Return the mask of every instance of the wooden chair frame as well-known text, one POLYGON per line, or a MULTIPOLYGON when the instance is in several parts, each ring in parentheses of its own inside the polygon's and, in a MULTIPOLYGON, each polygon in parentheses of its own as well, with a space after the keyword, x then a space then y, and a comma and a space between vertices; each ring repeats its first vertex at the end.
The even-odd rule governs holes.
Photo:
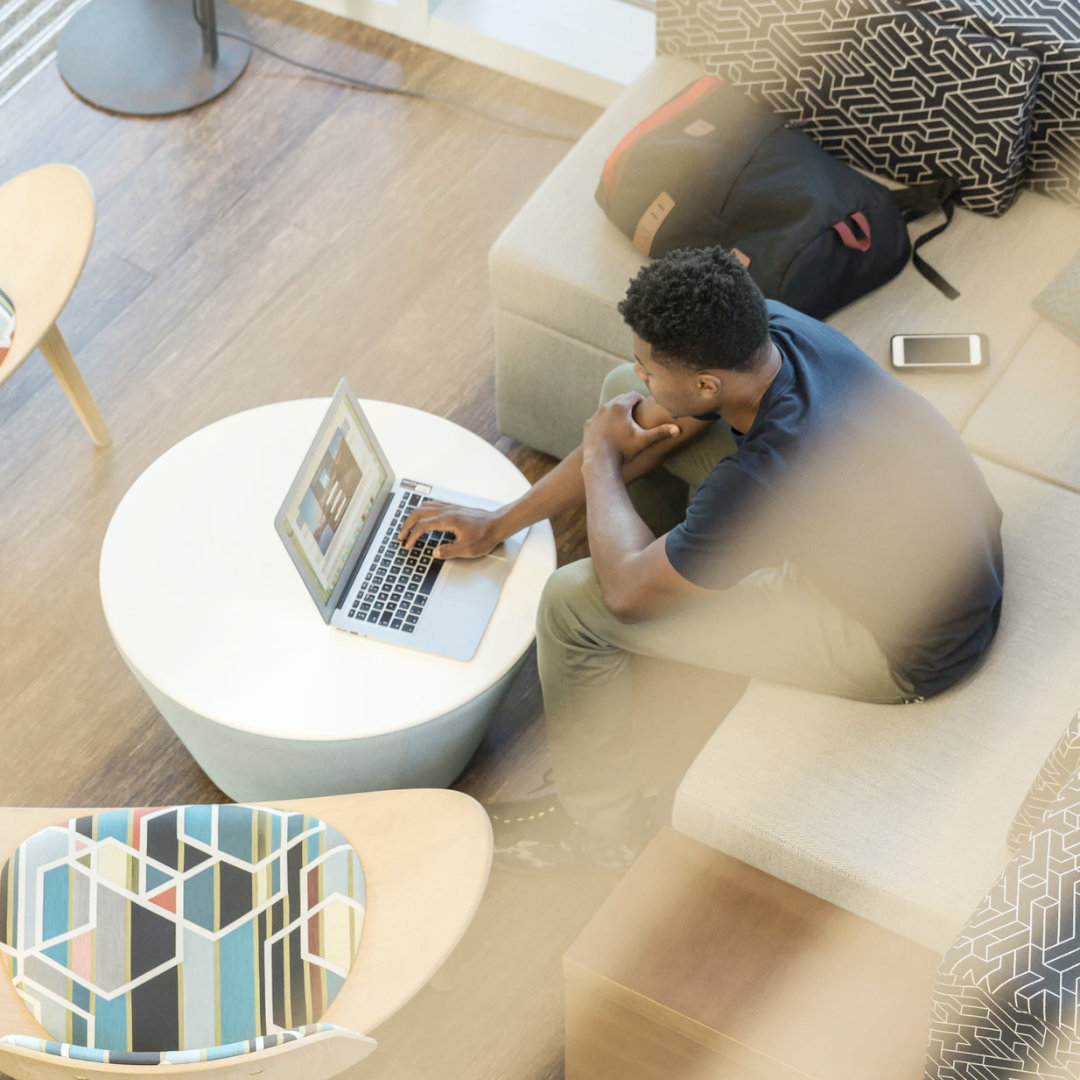
MULTIPOLYGON (((79 1061, 0 1044, 0 1070, 18 1080, 87 1080, 98 1078, 197 1076, 202 1080, 244 1080, 255 1075, 265 1080, 328 1080, 366 1056, 369 1046, 349 1033, 369 1034, 424 986, 453 950, 472 920, 484 892, 491 863, 492 841, 489 819, 480 805, 463 793, 438 789, 416 789, 264 803, 259 804, 320 817, 341 832, 358 852, 365 871, 366 911, 360 946, 345 984, 320 1021, 346 1027, 350 1032, 329 1032, 230 1059, 186 1065, 122 1066, 79 1061)), ((23 840, 41 828, 108 808, 0 808, 0 857, 6 859, 23 840)), ((49 1038, 20 999, 8 977, 0 979, 0 1033, 49 1038)))

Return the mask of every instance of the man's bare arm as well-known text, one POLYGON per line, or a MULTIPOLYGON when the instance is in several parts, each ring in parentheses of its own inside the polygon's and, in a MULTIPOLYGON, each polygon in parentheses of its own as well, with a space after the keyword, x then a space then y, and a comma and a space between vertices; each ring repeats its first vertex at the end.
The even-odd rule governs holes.
POLYGON ((605 406, 586 424, 582 472, 589 510, 587 524, 590 553, 605 604, 620 620, 631 621, 655 616, 673 608, 708 595, 708 591, 685 579, 668 561, 664 537, 656 538, 635 510, 620 474, 620 462, 613 435, 620 423, 617 402, 605 406))
MULTIPOLYGON (((457 540, 440 548, 441 557, 473 557, 490 552, 496 545, 523 528, 565 510, 585 504, 586 491, 582 473, 583 453, 580 445, 517 500, 495 511, 473 510, 430 502, 412 513, 405 522, 399 535, 407 549, 425 532, 434 529, 449 531, 455 534, 457 540)), ((666 457, 701 434, 711 426, 711 421, 686 417, 674 419, 651 399, 641 398, 633 408, 633 419, 644 435, 636 446, 628 442, 620 448, 623 460, 620 470, 621 482, 625 485, 658 467, 666 457), (679 433, 671 435, 668 429, 675 427, 679 433)))

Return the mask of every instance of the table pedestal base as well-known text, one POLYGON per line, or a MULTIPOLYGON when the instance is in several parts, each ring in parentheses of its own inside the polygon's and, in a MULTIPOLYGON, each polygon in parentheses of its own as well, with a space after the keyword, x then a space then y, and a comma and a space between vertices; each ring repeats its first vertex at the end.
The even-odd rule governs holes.
MULTIPOLYGON (((433 720, 394 732, 351 739, 309 740, 270 737, 238 730, 199 715, 163 694, 128 663, 135 677, 200 767, 221 790, 237 802, 299 798, 404 788, 448 787, 464 770, 525 660, 524 656, 505 675, 471 701, 433 720)), ((364 702, 357 700, 358 727, 362 727, 364 702)))

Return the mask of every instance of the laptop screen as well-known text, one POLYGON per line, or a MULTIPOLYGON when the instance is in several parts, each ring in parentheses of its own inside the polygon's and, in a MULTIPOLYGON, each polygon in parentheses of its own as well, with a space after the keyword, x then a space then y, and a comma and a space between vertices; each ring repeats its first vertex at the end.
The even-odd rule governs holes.
POLYGON ((326 605, 347 567, 372 513, 385 490, 390 477, 382 455, 375 446, 353 396, 339 390, 278 516, 279 529, 315 597, 326 605))

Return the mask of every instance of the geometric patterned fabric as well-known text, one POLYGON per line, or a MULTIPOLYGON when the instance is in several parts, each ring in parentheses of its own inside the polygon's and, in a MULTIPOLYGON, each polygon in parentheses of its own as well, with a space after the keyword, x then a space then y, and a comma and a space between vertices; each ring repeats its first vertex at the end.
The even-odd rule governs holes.
MULTIPOLYGON (((103 1050, 59 1043, 29 1036, 10 1035, 0 1037, 0 1042, 26 1049, 70 1059, 116 1065, 189 1064, 202 1061, 217 1060, 256 1052, 299 1040, 308 1036, 330 1031, 348 1031, 336 1025, 326 1024, 313 1024, 295 1030, 263 1036, 256 1039, 202 1050, 187 1050, 156 1053, 103 1050)), ((375 1041, 349 1033, 354 1038, 363 1039, 374 1047, 375 1041)))
POLYGON ((126 1053, 203 1050, 301 1028, 317 1021, 343 984, 359 944, 365 911, 364 875, 357 854, 339 832, 314 817, 266 808, 230 805, 192 805, 109 811, 43 829, 23 842, 0 871, 0 954, 23 1001, 55 1042, 126 1053))
POLYGON ((1080 784, 1079 775, 1064 790, 1012 860, 943 957, 934 986, 924 1080, 1075 1080, 1080 1076, 1080 784))
POLYGON ((970 210, 996 215, 1008 209, 1017 194, 1025 171, 1040 64, 1036 54, 937 20, 899 0, 659 0, 657 16, 657 51, 696 60, 710 73, 723 75, 814 137, 827 151, 855 166, 908 185, 947 175, 959 184, 959 202, 970 210))
POLYGON ((0 287, 0 364, 5 359, 13 342, 15 323, 15 316, 14 303, 6 293, 0 287))
POLYGON ((1034 108, 1026 187, 1073 205, 1080 205, 1080 6, 1073 0, 903 0, 905 6, 915 6, 942 20, 958 24, 975 33, 992 35, 1012 46, 1027 48, 1040 56, 1041 74, 1034 108))
POLYGON ((1046 815, 1056 803, 1062 792, 1075 776, 1080 776, 1080 711, 1068 726, 1040 769, 1012 822, 1007 837, 1009 849, 1016 851, 1027 841, 1033 830, 1041 826, 1046 815))
POLYGON ((1035 310, 1046 317, 1056 328, 1076 342, 1080 344, 1080 255, 1078 253, 1047 287, 1034 298, 1032 305, 1035 310))

